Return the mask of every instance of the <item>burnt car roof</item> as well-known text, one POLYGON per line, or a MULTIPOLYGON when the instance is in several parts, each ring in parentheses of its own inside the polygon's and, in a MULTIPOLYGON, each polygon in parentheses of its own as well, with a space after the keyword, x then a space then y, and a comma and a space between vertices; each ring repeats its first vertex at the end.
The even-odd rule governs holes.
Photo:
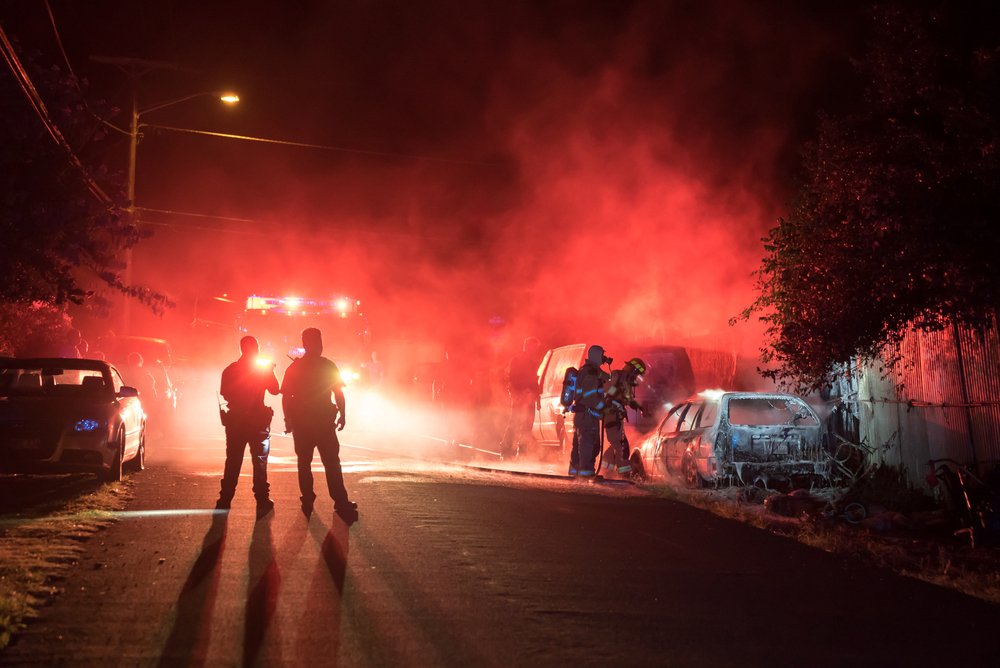
POLYGON ((93 359, 79 358, 0 358, 0 368, 48 367, 53 367, 86 370, 96 370, 103 371, 109 369, 114 366, 105 361, 93 359))
POLYGON ((788 399, 806 400, 802 397, 794 394, 777 392, 760 392, 738 391, 724 391, 717 394, 707 395, 700 393, 691 396, 684 400, 688 402, 697 401, 721 401, 723 397, 744 399, 747 398, 783 400, 788 399))

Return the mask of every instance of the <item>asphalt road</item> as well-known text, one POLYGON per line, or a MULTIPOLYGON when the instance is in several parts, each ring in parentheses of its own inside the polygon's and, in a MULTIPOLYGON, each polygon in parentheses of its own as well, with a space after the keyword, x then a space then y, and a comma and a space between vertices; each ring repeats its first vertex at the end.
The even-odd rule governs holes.
POLYGON ((149 469, 136 476, 135 499, 118 522, 92 539, 63 592, 0 657, 0 665, 91 666, 536 666, 559 665, 751 666, 898 666, 995 665, 999 647, 1000 609, 964 595, 874 569, 632 488, 469 471, 384 455, 375 444, 344 448, 348 484, 362 517, 350 530, 334 517, 330 500, 321 498, 312 518, 301 515, 289 439, 275 437, 270 468, 275 513, 257 522, 251 493, 248 462, 231 512, 212 512, 223 455, 219 436, 181 439, 152 453, 149 469))

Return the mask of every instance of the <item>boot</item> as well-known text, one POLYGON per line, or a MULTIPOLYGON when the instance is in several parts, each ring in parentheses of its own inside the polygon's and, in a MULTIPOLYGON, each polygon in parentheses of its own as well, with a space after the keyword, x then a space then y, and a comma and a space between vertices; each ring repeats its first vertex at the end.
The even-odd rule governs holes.
POLYGON ((358 521, 359 517, 357 510, 357 504, 353 502, 347 502, 344 504, 340 504, 335 508, 335 512, 348 527, 352 525, 358 521))

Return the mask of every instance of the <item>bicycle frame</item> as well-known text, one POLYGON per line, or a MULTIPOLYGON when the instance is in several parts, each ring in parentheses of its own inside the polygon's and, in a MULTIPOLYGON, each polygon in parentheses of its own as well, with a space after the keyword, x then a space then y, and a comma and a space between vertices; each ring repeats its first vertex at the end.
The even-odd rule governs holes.
POLYGON ((977 508, 970 498, 967 480, 971 479, 982 488, 983 482, 964 465, 950 458, 928 460, 928 472, 925 478, 929 486, 935 488, 943 481, 951 511, 955 516, 961 526, 953 531, 953 536, 966 535, 970 542, 970 547, 974 549, 976 545, 976 533, 986 529, 986 523, 982 511, 977 508))

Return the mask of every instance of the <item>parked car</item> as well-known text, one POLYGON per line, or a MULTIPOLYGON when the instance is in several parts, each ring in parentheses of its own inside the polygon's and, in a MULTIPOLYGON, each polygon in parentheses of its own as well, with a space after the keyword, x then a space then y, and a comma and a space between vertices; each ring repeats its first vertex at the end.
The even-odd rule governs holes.
POLYGON ((107 480, 121 480, 126 465, 135 470, 144 469, 146 417, 135 388, 125 385, 118 370, 109 363, 96 360, 64 358, 7 359, 0 359, 0 469, 9 472, 90 471, 107 480))
POLYGON ((798 476, 827 479, 830 473, 830 461, 824 450, 824 429, 818 415, 803 399, 789 394, 769 393, 706 391, 694 396, 672 408, 662 420, 657 429, 640 441, 631 456, 631 463, 636 475, 648 478, 679 477, 690 487, 727 482, 745 485, 760 484, 767 486, 776 481, 789 481, 798 476))

